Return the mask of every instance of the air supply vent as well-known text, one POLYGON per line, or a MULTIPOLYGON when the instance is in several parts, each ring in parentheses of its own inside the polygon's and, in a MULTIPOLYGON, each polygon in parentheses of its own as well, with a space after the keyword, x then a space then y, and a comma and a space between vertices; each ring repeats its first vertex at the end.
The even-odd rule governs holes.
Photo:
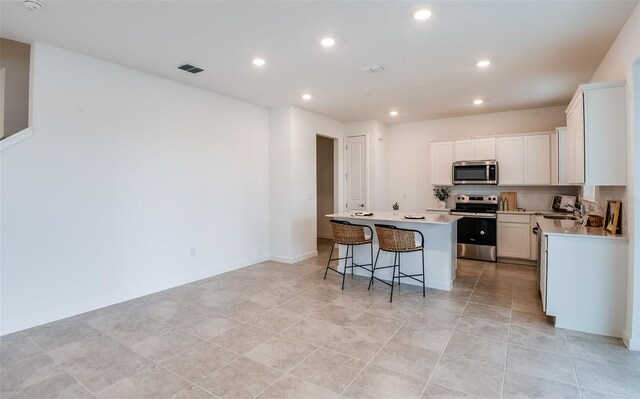
POLYGON ((368 66, 360 69, 361 72, 367 74, 376 74, 381 73, 386 71, 385 67, 381 65, 371 65, 373 66, 368 66))
POLYGON ((179 66, 178 65, 178 69, 194 74, 200 73, 200 72, 204 71, 204 69, 199 67, 197 67, 189 63, 185 63, 179 66))

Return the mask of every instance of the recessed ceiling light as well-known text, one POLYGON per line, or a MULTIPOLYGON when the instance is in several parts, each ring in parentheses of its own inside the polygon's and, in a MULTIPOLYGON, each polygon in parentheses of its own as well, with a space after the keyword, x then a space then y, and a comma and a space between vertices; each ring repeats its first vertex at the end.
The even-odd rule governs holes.
POLYGON ((306 93, 301 96, 303 100, 309 100, 313 97, 309 94, 306 93))
POLYGON ((484 59, 486 60, 479 60, 481 61, 477 62, 477 66, 481 68, 485 68, 489 66, 491 64, 490 60, 484 59))
POLYGON ((253 64, 257 66, 262 66, 266 64, 266 61, 264 59, 260 58, 254 58, 252 61, 253 64))
POLYGON ((44 4, 43 1, 39 0, 23 0, 22 5, 23 3, 23 7, 30 11, 36 12, 44 8, 44 4))
POLYGON ((389 112, 389 115, 392 116, 396 116, 398 115, 398 111, 394 110, 393 110, 389 112))
POLYGON ((332 38, 328 37, 321 39, 321 45, 325 47, 331 47, 335 45, 335 40, 332 38))
POLYGON ((425 20, 431 17, 431 11, 427 9, 420 9, 413 14, 415 19, 418 20, 425 20))
POLYGON ((476 105, 480 105, 483 104, 484 101, 481 99, 477 99, 472 102, 476 105))

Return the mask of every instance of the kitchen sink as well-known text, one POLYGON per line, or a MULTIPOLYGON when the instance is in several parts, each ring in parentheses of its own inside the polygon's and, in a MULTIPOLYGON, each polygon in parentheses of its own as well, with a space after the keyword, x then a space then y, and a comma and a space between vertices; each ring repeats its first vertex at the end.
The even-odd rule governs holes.
POLYGON ((564 215, 544 215, 542 216, 546 219, 561 220, 571 220, 576 221, 579 219, 574 216, 564 215))

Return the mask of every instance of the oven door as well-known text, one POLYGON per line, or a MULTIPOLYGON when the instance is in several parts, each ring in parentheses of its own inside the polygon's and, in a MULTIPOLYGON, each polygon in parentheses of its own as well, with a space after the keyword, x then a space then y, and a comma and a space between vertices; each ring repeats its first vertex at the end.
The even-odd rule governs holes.
POLYGON ((495 162, 488 161, 486 162, 456 162, 453 166, 453 183, 457 185, 482 184, 498 184, 497 165, 495 162))
POLYGON ((479 214, 480 215, 466 216, 457 222, 458 242, 457 246, 458 252, 458 257, 463 258, 482 260, 495 262, 497 259, 496 245, 497 239, 497 222, 495 214, 489 214, 485 215, 479 214))

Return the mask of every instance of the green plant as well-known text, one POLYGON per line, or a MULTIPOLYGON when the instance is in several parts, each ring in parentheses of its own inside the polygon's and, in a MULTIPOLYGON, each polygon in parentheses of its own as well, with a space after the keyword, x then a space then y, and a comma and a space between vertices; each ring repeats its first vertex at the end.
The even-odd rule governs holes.
POLYGON ((451 193, 451 189, 447 187, 443 187, 437 188, 438 187, 434 188, 433 189, 434 197, 441 201, 445 201, 450 195, 451 193))
POLYGON ((398 211, 399 210, 399 206, 398 202, 395 202, 392 207, 394 211, 398 211))

